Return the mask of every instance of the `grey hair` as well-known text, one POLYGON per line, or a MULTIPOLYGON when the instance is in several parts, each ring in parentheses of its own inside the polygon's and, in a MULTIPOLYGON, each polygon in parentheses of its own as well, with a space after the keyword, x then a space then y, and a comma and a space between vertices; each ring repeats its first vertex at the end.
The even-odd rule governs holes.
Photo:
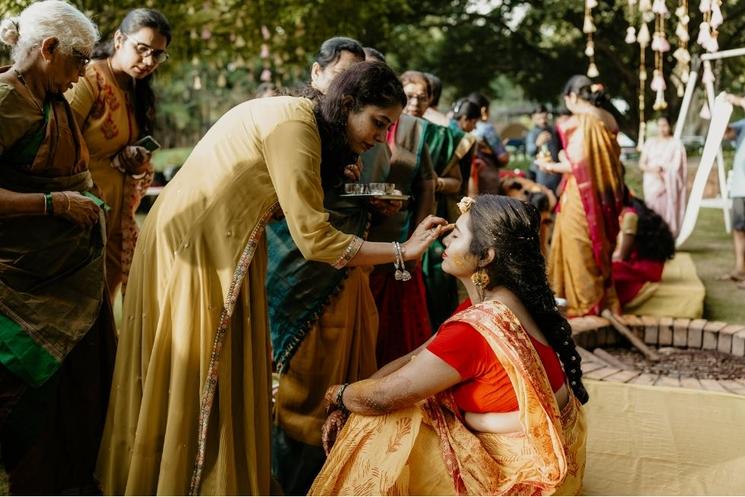
POLYGON ((62 0, 44 0, 35 2, 22 11, 19 16, 2 20, 0 24, 0 41, 12 47, 11 57, 15 61, 26 57, 31 49, 39 45, 45 38, 56 38, 59 43, 59 49, 66 54, 70 54, 74 49, 89 55, 99 38, 99 31, 93 22, 74 6, 62 0))

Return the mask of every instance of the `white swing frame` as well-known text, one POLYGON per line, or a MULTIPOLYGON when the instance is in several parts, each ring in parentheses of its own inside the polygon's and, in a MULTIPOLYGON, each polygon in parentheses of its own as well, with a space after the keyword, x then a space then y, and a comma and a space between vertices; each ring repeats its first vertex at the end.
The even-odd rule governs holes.
MULTIPOLYGON (((703 153, 696 174, 692 190, 689 196, 681 229, 676 240, 676 247, 680 247, 692 233, 695 226, 700 208, 722 208, 726 233, 731 233, 731 201, 729 197, 721 143, 732 113, 732 106, 726 99, 723 93, 716 97, 713 82, 707 80, 704 84, 709 108, 711 112, 711 118, 703 153), (715 198, 703 198, 703 190, 716 158, 720 194, 715 198)), ((673 136, 679 140, 682 134, 694 91, 699 79, 700 65, 704 64, 704 71, 711 71, 711 61, 741 56, 745 56, 745 48, 729 50, 704 54, 694 59, 673 136)))

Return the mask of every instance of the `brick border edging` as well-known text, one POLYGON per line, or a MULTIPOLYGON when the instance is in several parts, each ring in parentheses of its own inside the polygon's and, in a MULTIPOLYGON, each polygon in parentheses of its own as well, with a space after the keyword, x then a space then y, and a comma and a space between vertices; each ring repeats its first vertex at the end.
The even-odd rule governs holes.
MULTIPOLYGON (((623 320, 632 331, 647 344, 657 346, 709 350, 715 350, 739 357, 745 357, 745 325, 729 324, 719 321, 709 321, 702 319, 687 319, 663 317, 624 315, 623 320)), ((687 388, 731 393, 745 396, 745 379, 737 380, 715 380, 647 374, 636 370, 626 370, 610 367, 605 363, 588 358, 582 360, 583 377, 596 380, 687 388)), ((589 350, 599 347, 614 345, 625 341, 606 319, 596 316, 569 319, 575 343, 580 346, 589 350)))

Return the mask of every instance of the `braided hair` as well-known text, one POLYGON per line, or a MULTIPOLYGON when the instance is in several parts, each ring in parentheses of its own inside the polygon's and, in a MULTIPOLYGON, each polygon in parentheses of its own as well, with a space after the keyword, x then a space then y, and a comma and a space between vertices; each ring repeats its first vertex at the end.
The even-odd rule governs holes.
POLYGON ((573 392, 581 403, 587 403, 589 396, 582 381, 581 359, 576 349, 569 323, 559 312, 547 280, 545 262, 541 252, 539 239, 540 215, 534 206, 516 199, 495 195, 479 195, 470 209, 470 226, 473 236, 469 251, 480 257, 485 257, 490 248, 494 250, 495 258, 485 269, 490 279, 489 288, 501 286, 514 293, 524 305, 554 350, 558 355, 573 392))

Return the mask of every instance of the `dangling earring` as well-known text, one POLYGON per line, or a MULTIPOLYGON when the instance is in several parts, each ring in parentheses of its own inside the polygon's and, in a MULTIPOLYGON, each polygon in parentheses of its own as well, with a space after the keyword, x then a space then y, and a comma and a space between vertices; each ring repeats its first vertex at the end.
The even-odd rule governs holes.
POLYGON ((477 291, 481 302, 485 301, 484 300, 486 287, 489 285, 490 279, 484 268, 480 268, 471 275, 471 280, 475 287, 477 291))

